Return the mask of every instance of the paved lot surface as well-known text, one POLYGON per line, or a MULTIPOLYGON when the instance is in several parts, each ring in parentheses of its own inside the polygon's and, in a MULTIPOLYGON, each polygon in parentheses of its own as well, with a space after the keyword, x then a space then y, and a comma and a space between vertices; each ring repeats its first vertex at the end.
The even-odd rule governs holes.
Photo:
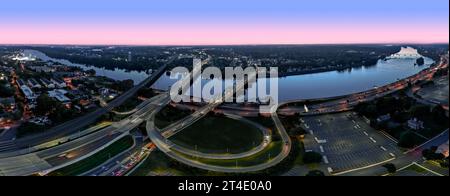
POLYGON ((307 117, 302 118, 303 124, 310 133, 305 139, 305 149, 308 151, 314 151, 322 154, 326 165, 329 172, 334 173, 338 173, 379 164, 395 158, 402 153, 396 146, 395 141, 391 140, 369 126, 364 119, 348 112, 336 114, 307 117))
POLYGON ((420 95, 423 99, 430 100, 430 101, 442 104, 448 105, 449 99, 449 78, 447 75, 446 77, 442 77, 438 79, 434 80, 435 84, 435 85, 426 86, 420 90, 419 89, 418 95, 420 95))
POLYGON ((437 174, 431 170, 429 168, 416 163, 414 163, 409 166, 405 168, 403 168, 396 172, 393 176, 438 176, 438 174, 437 174))

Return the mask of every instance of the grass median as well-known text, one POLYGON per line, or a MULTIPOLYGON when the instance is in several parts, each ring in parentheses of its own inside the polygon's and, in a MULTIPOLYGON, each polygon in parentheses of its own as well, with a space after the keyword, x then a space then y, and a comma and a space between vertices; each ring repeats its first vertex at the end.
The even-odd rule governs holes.
POLYGON ((263 140, 263 135, 261 131, 252 126, 242 122, 224 117, 207 116, 174 136, 171 140, 175 143, 190 149, 206 153, 214 153, 223 154, 234 153, 232 154, 246 152, 261 144, 263 140))
POLYGON ((50 173, 49 176, 74 176, 82 174, 92 169, 109 160, 110 158, 115 156, 133 146, 134 141, 131 136, 127 136, 115 142, 106 148, 89 157, 78 162, 50 173))

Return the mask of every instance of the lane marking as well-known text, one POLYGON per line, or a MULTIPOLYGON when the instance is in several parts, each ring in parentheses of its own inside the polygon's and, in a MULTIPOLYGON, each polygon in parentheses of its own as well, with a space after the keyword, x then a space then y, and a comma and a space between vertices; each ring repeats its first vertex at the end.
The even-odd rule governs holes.
POLYGON ((329 164, 329 162, 327 156, 324 155, 323 158, 325 164, 329 164))
POLYGON ((387 163, 396 159, 394 158, 381 162, 377 163, 363 167, 358 168, 345 171, 337 173, 331 174, 335 176, 346 174, 352 172, 361 170, 369 168, 380 165, 387 163))
POLYGON ((330 167, 328 167, 328 172, 331 173, 333 172, 333 169, 330 167))

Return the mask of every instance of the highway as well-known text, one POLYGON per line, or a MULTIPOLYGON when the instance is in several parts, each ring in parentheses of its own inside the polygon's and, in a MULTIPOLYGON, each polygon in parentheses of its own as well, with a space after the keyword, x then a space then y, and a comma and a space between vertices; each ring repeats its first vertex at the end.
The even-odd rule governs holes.
MULTIPOLYGON (((234 159, 238 159, 247 157, 252 156, 264 150, 271 142, 271 134, 268 128, 264 127, 259 124, 244 118, 240 116, 234 115, 229 115, 228 113, 225 117, 237 120, 253 126, 263 133, 263 139, 259 145, 251 150, 243 153, 235 154, 218 154, 204 153, 183 147, 175 144, 167 139, 174 134, 166 135, 166 143, 172 150, 194 157, 209 159, 218 159, 225 160, 234 159)), ((147 125, 147 130, 155 130, 164 134, 164 131, 160 131, 154 124, 154 121, 150 120, 147 125)))
POLYGON ((326 101, 326 99, 321 99, 325 101, 325 102, 317 104, 313 104, 308 106, 309 111, 305 111, 305 107, 301 107, 285 106, 292 103, 299 102, 312 101, 310 100, 301 100, 286 102, 279 105, 285 105, 279 110, 279 114, 288 115, 292 115, 298 113, 303 116, 324 114, 328 113, 341 112, 352 110, 357 104, 364 102, 368 102, 376 99, 399 91, 408 88, 410 83, 414 84, 420 81, 427 80, 432 80, 435 73, 439 70, 448 67, 448 55, 442 57, 441 63, 437 66, 426 69, 422 71, 417 74, 382 87, 375 88, 371 90, 350 95, 332 98, 327 98, 331 101, 326 101))
POLYGON ((152 121, 147 121, 147 130, 151 139, 156 146, 163 152, 168 156, 178 161, 191 166, 211 171, 230 173, 243 173, 260 171, 274 166, 278 164, 282 161, 288 156, 292 146, 292 143, 284 127, 279 119, 277 114, 273 112, 272 116, 283 143, 283 147, 281 153, 266 162, 257 165, 244 167, 226 167, 206 164, 198 161, 187 158, 178 152, 173 149, 173 145, 167 143, 168 139, 156 130, 151 128, 155 127, 151 125, 152 121))
POLYGON ((146 86, 154 83, 165 71, 168 67, 176 58, 176 56, 172 57, 162 66, 148 78, 121 95, 109 103, 106 107, 102 108, 78 118, 67 122, 57 126, 41 134, 36 135, 20 139, 13 141, 4 142, 0 142, 0 152, 13 151, 26 148, 44 143, 58 139, 67 135, 73 134, 91 124, 95 122, 97 118, 109 112, 114 108, 123 104, 126 100, 130 98, 134 95, 142 88, 146 86))
MULTIPOLYGON (((370 90, 349 95, 334 97, 309 100, 295 100, 281 103, 278 112, 281 115, 287 115, 285 116, 293 115, 297 113, 303 116, 318 115, 330 113, 343 112, 351 110, 360 103, 368 102, 387 95, 400 91, 409 87, 409 83, 413 84, 423 80, 431 80, 435 72, 448 66, 448 56, 443 56, 440 65, 423 70, 417 74, 382 87, 378 87, 370 90), (313 102, 307 106, 309 111, 306 111, 303 105, 299 106, 291 106, 295 103, 302 103, 304 102, 313 102), (318 102, 320 103, 313 103, 318 102)), ((231 113, 244 116, 256 116, 260 113, 258 107, 227 104, 229 105, 222 105, 214 111, 225 113, 231 113)), ((193 106, 178 104, 179 107, 189 108, 191 109, 196 107, 193 106)), ((447 111, 448 107, 446 107, 447 111)))
MULTIPOLYGON (((15 142, 13 147, 8 143, 0 143, 0 148, 6 149, 7 153, 0 154, 0 175, 29 175, 41 172, 47 173, 74 163, 92 155, 108 146, 119 139, 129 134, 130 131, 143 122, 147 121, 147 131, 149 136, 156 146, 170 157, 188 165, 208 170, 222 172, 250 172, 262 170, 276 165, 288 156, 292 146, 290 139, 287 133, 278 117, 278 113, 283 113, 285 108, 271 114, 272 118, 283 141, 283 147, 281 153, 267 162, 258 165, 246 167, 224 167, 212 165, 208 165, 182 156, 175 145, 169 143, 167 138, 171 137, 202 118, 217 107, 222 104, 225 98, 233 95, 232 89, 226 89, 223 97, 214 98, 205 106, 199 109, 193 114, 179 121, 160 131, 154 129, 152 123, 157 112, 170 102, 170 96, 167 94, 163 94, 140 105, 133 115, 128 118, 104 128, 97 127, 77 133, 73 130, 80 130, 74 128, 69 131, 73 135, 65 136, 56 136, 49 133, 34 138, 42 138, 34 145, 27 145, 21 149, 18 144, 27 140, 19 140, 15 142), (55 137, 55 139, 51 140, 48 139, 55 137), (54 143, 58 140, 58 144, 54 143)), ((436 71, 445 66, 442 64, 437 67, 428 69, 409 79, 405 79, 390 85, 367 92, 349 96, 345 99, 338 100, 327 104, 332 109, 321 110, 325 104, 318 104, 318 112, 337 112, 348 108, 341 105, 347 106, 386 95, 400 89, 406 88, 407 82, 430 78, 436 71)), ((416 156, 411 156, 421 149, 419 149, 395 160, 394 161, 408 162, 412 160, 418 161, 416 156)), ((114 105, 122 101, 118 98, 103 110, 111 111, 114 105)), ((117 159, 128 161, 135 163, 136 161, 125 156, 117 159)), ((139 90, 138 86, 134 87, 135 93, 139 90)), ((448 130, 446 135, 439 138, 448 138, 448 130)), ((372 171, 370 170, 358 170, 357 172, 372 171)), ((236 88, 237 89, 245 88, 244 85, 236 88)), ((352 174, 353 171, 351 171, 345 174, 352 174)), ((217 159, 225 159, 223 156, 217 159)), ((31 144, 35 144, 30 140, 31 144)))
POLYGON ((161 107, 170 101, 170 97, 166 94, 162 94, 153 99, 146 101, 146 105, 142 106, 136 113, 121 121, 113 124, 96 132, 87 135, 78 139, 67 142, 57 146, 36 152, 26 154, 17 156, 2 158, 0 160, 0 175, 16 176, 29 175, 42 172, 47 173, 69 165, 88 157, 105 148, 121 138, 129 134, 129 132, 145 121, 148 117, 157 107, 161 107))
MULTIPOLYGON (((234 95, 234 90, 230 88, 225 90, 224 95, 211 100, 208 104, 200 108, 195 112, 189 116, 167 127, 160 131, 155 128, 154 123, 155 115, 151 115, 150 119, 147 122, 147 130, 149 137, 156 146, 163 152, 170 157, 183 163, 191 166, 212 171, 231 173, 240 172, 238 173, 253 172, 263 170, 278 164, 288 156, 292 146, 291 141, 284 127, 279 119, 275 109, 273 110, 272 117, 283 142, 282 152, 280 154, 266 162, 257 165, 246 167, 225 167, 207 164, 187 158, 180 154, 191 154, 195 156, 215 157, 216 155, 205 154, 191 151, 176 145, 167 139, 178 133, 187 127, 193 124, 205 116, 210 112, 223 103, 224 100, 234 95)), ((222 155, 217 157, 220 159, 234 159, 233 155, 222 155)), ((236 85, 236 92, 246 87, 244 82, 244 85, 236 85)), ((249 81, 253 77, 257 75, 248 75, 249 81)), ((250 156, 254 152, 247 152, 250 156)))

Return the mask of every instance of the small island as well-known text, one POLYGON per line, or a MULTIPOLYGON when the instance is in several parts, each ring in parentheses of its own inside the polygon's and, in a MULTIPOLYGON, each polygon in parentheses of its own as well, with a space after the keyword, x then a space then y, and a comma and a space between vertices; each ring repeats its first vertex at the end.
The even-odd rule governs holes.
POLYGON ((416 62, 417 65, 421 66, 425 64, 425 59, 422 57, 421 57, 417 59, 416 62))

